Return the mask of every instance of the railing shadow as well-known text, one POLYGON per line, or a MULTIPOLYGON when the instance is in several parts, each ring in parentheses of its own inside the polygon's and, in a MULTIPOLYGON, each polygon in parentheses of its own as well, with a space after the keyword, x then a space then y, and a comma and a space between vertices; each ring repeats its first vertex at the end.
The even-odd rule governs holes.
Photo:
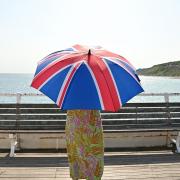
MULTIPOLYGON (((180 163, 180 154, 144 154, 142 155, 106 155, 104 159, 105 165, 131 165, 150 164, 172 163, 180 163)), ((60 157, 56 156, 58 157, 16 157, 12 158, 8 157, 4 157, 0 158, 0 167, 68 167, 68 161, 67 157, 60 157)))

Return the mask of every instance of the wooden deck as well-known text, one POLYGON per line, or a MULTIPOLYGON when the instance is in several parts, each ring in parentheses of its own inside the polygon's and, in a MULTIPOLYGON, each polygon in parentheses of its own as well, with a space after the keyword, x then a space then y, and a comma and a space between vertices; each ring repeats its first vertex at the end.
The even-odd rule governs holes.
MULTIPOLYGON (((104 172, 102 180, 114 180, 112 179, 121 180, 145 180, 157 180, 180 180, 180 154, 174 154, 170 151, 137 151, 135 152, 109 152, 105 153, 105 165, 104 172)), ((16 158, 9 158, 7 153, 0 153, 0 180, 70 180, 67 156, 65 153, 17 153, 16 158)))

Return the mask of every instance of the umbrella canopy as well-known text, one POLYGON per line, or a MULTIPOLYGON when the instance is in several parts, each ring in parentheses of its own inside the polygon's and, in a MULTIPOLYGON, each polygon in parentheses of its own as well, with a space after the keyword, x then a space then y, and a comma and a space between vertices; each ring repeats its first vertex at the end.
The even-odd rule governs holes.
POLYGON ((106 50, 99 46, 95 47, 90 47, 78 45, 75 45, 70 48, 52 53, 47 56, 37 63, 38 65, 31 86, 40 91, 51 99, 62 109, 68 110, 73 109, 95 109, 111 111, 116 111, 122 107, 122 105, 135 96, 140 93, 143 92, 143 88, 141 87, 140 80, 137 75, 135 69, 130 62, 123 57, 119 55, 106 50))

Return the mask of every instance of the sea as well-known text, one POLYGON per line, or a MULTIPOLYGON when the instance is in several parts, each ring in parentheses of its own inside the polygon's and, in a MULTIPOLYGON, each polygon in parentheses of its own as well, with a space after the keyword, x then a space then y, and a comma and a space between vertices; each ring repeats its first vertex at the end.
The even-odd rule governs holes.
MULTIPOLYGON (((19 93, 23 94, 26 93, 31 93, 40 94, 40 92, 31 87, 30 86, 31 82, 33 78, 33 74, 12 74, 5 73, 7 74, 0 74, 0 103, 15 103, 16 101, 16 97, 11 97, 1 96, 1 93, 19 93)), ((144 89, 146 94, 147 93, 180 93, 180 77, 165 77, 139 76, 141 81, 142 86, 144 89)), ((30 97, 22 96, 21 101, 21 103, 53 103, 48 97, 44 96, 39 96, 41 97, 34 96, 30 97)), ((164 97, 154 96, 147 96, 149 97, 143 96, 137 96, 132 99, 128 102, 162 102, 164 101, 164 97)), ((175 102, 173 101, 180 102, 180 96, 173 96, 175 97, 170 97, 170 101, 175 102)))

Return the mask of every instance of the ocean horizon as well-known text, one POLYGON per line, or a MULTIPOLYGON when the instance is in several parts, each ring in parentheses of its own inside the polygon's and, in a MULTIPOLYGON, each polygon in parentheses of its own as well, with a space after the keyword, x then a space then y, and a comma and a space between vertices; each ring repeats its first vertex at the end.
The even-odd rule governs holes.
MULTIPOLYGON (((25 93, 29 93, 42 94, 39 91, 31 87, 30 86, 31 82, 33 78, 34 74, 30 73, 0 73, 0 93, 19 93, 23 94, 25 93)), ((141 82, 143 89, 144 87, 145 93, 180 93, 180 77, 170 77, 150 76, 139 76, 141 81, 141 82)), ((24 103, 53 103, 48 97, 42 96, 40 97, 22 97, 21 102, 24 103)), ((138 96, 129 101, 130 102, 163 102, 165 98, 161 97, 150 97, 138 96)), ((0 103, 12 103, 16 102, 16 98, 14 97, 8 97, 0 96, 0 103)), ((180 102, 180 96, 174 96, 176 97, 171 97, 170 101, 175 101, 180 102)))

